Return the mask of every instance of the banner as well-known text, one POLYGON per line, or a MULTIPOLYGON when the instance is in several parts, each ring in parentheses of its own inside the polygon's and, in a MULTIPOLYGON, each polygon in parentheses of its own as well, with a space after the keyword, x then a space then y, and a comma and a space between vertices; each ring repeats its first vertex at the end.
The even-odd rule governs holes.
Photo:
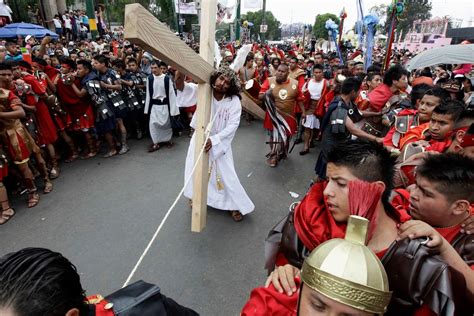
POLYGON ((197 15, 196 3, 194 2, 187 2, 184 0, 175 0, 175 12, 178 14, 182 14, 197 15))
POLYGON ((261 10, 263 6, 263 1, 261 0, 243 0, 243 9, 244 11, 253 10, 261 10))

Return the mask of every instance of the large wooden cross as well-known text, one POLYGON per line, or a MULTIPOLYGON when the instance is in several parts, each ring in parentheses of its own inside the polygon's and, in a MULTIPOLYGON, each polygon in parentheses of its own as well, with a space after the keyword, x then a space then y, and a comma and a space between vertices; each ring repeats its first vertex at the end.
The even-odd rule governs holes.
MULTIPOLYGON (((198 84, 198 104, 196 113, 197 117, 195 131, 196 135, 195 154, 196 158, 205 142, 205 130, 210 120, 211 104, 211 95, 210 76, 214 69, 215 30, 217 9, 217 0, 206 0, 201 2, 200 54, 196 54, 192 49, 181 40, 164 24, 157 19, 147 10, 138 3, 126 5, 125 14, 125 38, 131 42, 138 45, 158 58, 171 65, 183 73, 192 77, 198 84)), ((193 180, 192 232, 200 232, 206 226, 208 175, 209 161, 206 156, 199 160, 193 180)), ((242 102, 248 111, 263 119, 262 110, 253 102, 242 102)))

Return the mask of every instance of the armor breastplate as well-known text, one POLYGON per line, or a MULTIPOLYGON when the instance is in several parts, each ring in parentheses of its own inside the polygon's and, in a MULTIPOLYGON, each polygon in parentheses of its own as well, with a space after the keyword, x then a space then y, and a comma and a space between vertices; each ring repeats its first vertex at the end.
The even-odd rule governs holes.
POLYGON ((275 102, 276 107, 280 110, 288 114, 293 115, 294 111, 295 103, 298 93, 298 84, 296 80, 290 78, 286 83, 280 84, 276 83, 276 78, 270 78, 269 81, 272 92, 275 102))

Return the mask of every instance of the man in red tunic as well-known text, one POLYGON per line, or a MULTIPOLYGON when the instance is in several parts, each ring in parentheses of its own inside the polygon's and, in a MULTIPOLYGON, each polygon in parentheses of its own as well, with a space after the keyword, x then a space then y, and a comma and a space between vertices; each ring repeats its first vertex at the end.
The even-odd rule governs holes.
MULTIPOLYGON (((46 90, 46 88, 33 74, 32 66, 26 61, 20 61, 18 64, 22 74, 22 78, 31 88, 33 94, 27 94, 25 103, 31 106, 35 106, 36 110, 35 114, 38 129, 37 140, 38 146, 44 147, 52 167, 50 173, 52 179, 59 177, 59 167, 56 155, 54 144, 58 138, 57 129, 51 117, 48 107, 45 102, 48 96, 46 90)), ((51 192, 53 188, 52 182, 45 178, 45 187, 44 192, 47 193, 51 192)))
POLYGON ((298 106, 305 117, 304 101, 304 97, 296 80, 289 78, 289 69, 287 64, 281 64, 278 68, 275 76, 270 78, 265 81, 260 90, 259 99, 264 100, 267 110, 264 122, 264 127, 272 133, 269 143, 271 151, 268 155, 267 163, 272 167, 276 167, 279 161, 287 156, 291 136, 297 132, 297 121, 294 107, 298 106))
MULTIPOLYGON (((37 205, 40 198, 34 182, 34 177, 32 172, 28 165, 30 155, 35 152, 39 153, 39 149, 30 135, 21 123, 19 119, 25 117, 25 113, 21 105, 20 99, 11 91, 13 75, 11 66, 4 63, 0 63, 0 134, 2 142, 7 146, 11 159, 20 171, 28 191, 28 207, 33 207, 37 205)), ((11 211, 6 214, 13 214, 11 211)), ((40 155, 41 161, 44 163, 40 155)))
MULTIPOLYGON (((58 97, 71 118, 71 124, 69 125, 69 129, 75 132, 79 132, 84 133, 88 148, 87 153, 84 154, 84 158, 89 158, 96 155, 96 151, 93 137, 90 130, 94 125, 94 112, 89 98, 85 95, 78 93, 82 90, 81 79, 75 76, 74 72, 76 69, 76 63, 69 59, 63 59, 61 66, 61 76, 57 76, 55 83, 57 90, 58 97)), ((75 145, 72 143, 73 154, 67 161, 72 161, 78 158, 78 153, 75 145)))

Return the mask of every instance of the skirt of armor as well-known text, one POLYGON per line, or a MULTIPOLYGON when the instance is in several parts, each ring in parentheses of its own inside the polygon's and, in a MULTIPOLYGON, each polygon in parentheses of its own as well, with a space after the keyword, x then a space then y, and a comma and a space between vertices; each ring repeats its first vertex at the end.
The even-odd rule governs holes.
POLYGON ((124 106, 115 106, 109 105, 109 108, 111 108, 114 114, 116 119, 124 119, 127 115, 129 111, 129 109, 128 105, 124 102, 124 106))
POLYGON ((133 111, 137 109, 141 108, 141 102, 135 97, 134 97, 127 100, 127 103, 129 107, 130 111, 133 111))
POLYGON ((113 131, 116 127, 115 118, 114 116, 110 116, 106 118, 100 118, 96 121, 95 128, 98 135, 102 135, 108 132, 113 131))

